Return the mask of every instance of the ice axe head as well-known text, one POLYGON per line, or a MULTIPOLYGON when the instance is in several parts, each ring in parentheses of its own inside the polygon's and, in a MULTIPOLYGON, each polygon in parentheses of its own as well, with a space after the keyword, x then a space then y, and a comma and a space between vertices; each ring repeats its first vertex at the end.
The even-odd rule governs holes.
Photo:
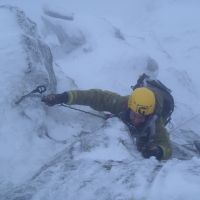
POLYGON ((45 92, 46 90, 46 86, 42 85, 39 86, 35 88, 37 89, 35 89, 31 92, 34 93, 40 93, 41 94, 45 92))

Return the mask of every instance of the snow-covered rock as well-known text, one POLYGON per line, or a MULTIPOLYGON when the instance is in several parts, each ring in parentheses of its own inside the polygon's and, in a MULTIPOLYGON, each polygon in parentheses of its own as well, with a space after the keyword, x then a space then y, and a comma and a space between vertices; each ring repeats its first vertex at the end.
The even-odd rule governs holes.
MULTIPOLYGON (((164 2, 155 0, 149 1, 123 0, 99 1, 90 0, 80 1, 49 1, 43 0, 31 2, 24 0, 5 0, 14 6, 2 6, 0 14, 0 54, 1 64, 0 95, 0 199, 5 200, 51 200, 80 199, 91 200, 95 199, 132 200, 166 200, 170 199, 179 200, 198 200, 200 195, 199 188, 200 183, 199 168, 200 163, 199 154, 195 151, 194 140, 199 140, 200 135, 199 116, 200 109, 199 100, 199 51, 199 1, 168 0, 164 2), (129 86, 135 83, 138 76, 144 71, 154 78, 158 78, 170 88, 175 99, 175 110, 172 117, 173 129, 168 128, 170 133, 174 151, 172 160, 159 162, 155 158, 143 159, 130 139, 125 126, 122 122, 114 118, 107 121, 61 107, 48 107, 43 105, 38 97, 25 99, 18 106, 14 103, 22 96, 41 84, 48 86, 48 92, 62 91, 78 88, 86 89, 97 87, 103 89, 108 89, 126 96, 131 91, 129 86), (26 14, 21 9, 25 10, 26 14)), ((88 107, 77 106, 91 112, 96 112, 88 107)))

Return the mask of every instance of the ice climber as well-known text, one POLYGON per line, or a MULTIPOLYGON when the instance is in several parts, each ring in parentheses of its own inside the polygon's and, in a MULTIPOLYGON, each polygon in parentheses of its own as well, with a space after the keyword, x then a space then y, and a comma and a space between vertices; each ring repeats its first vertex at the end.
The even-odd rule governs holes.
POLYGON ((159 81, 151 80, 144 74, 138 79, 136 86, 132 87, 133 91, 130 95, 126 96, 122 96, 118 94, 108 91, 104 91, 99 89, 81 90, 75 90, 69 91, 59 94, 51 94, 43 97, 42 100, 44 102, 49 106, 53 106, 57 104, 80 105, 90 106, 92 108, 98 111, 107 111, 113 114, 118 117, 126 124, 129 129, 130 133, 135 139, 137 148, 141 153, 144 158, 148 158, 152 156, 156 157, 159 160, 165 160, 170 158, 172 152, 168 133, 165 127, 169 120, 174 107, 174 102, 173 98, 170 93, 171 91, 166 87, 159 81))

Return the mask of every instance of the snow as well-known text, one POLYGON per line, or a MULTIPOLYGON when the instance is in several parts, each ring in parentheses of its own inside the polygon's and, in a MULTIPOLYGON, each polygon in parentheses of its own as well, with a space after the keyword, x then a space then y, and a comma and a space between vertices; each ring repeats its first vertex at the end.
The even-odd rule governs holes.
MULTIPOLYGON (((136 199, 161 200, 170 199, 174 200, 199 199, 200 173, 200 164, 199 155, 181 145, 190 144, 195 140, 200 140, 200 128, 199 124, 200 114, 199 97, 200 93, 199 68, 199 39, 200 27, 198 22, 200 2, 196 0, 168 0, 164 1, 154 0, 99 1, 95 0, 53 1, 42 0, 33 2, 22 0, 1 0, 0 5, 8 5, 18 7, 0 7, 0 58, 1 62, 0 97, 0 199, 10 200, 21 199, 27 200, 80 199, 110 199, 121 200, 136 199), (18 105, 14 103, 23 95, 31 91, 41 84, 49 85, 48 93, 53 92, 57 88, 57 93, 76 88, 83 89, 97 88, 113 91, 125 96, 131 92, 130 86, 136 82, 137 78, 143 71, 154 77, 156 77, 172 89, 176 106, 172 121, 175 129, 169 129, 172 142, 179 145, 171 160, 159 162, 155 158, 143 159, 130 139, 126 126, 116 118, 105 121, 86 114, 71 110, 60 106, 48 107, 41 103, 39 98, 27 98, 18 105), (152 61, 157 64, 150 67, 147 65, 152 61)), ((91 112, 98 113, 89 107, 77 106, 77 107, 91 112)))

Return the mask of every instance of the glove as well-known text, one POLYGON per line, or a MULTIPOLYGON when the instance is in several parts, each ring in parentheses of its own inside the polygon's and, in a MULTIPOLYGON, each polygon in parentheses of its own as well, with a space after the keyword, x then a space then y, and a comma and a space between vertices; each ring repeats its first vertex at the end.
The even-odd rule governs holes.
POLYGON ((53 106, 57 104, 66 103, 67 103, 68 99, 68 94, 69 93, 65 92, 61 94, 50 94, 46 96, 42 97, 41 101, 45 103, 45 104, 49 106, 53 106))
POLYGON ((157 145, 150 145, 143 147, 141 151, 144 158, 150 158, 151 156, 155 156, 158 160, 162 160, 161 159, 163 155, 163 151, 161 147, 157 145))

